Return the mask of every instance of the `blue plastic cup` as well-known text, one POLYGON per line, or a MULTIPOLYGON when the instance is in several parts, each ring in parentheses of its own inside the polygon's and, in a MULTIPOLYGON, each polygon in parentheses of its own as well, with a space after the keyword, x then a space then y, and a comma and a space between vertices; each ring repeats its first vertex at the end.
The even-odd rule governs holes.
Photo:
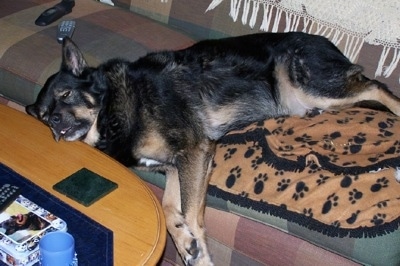
POLYGON ((66 266, 73 265, 74 261, 75 253, 75 241, 71 234, 64 232, 58 231, 56 232, 51 232, 42 237, 39 243, 40 257, 40 262, 42 266, 66 266))

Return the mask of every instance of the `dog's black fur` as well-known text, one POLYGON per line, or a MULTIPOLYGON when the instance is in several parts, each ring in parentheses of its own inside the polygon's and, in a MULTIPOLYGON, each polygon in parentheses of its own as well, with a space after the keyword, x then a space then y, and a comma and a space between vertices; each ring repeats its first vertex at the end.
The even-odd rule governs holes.
POLYGON ((27 112, 50 126, 56 140, 63 139, 69 141, 82 140, 100 149, 127 165, 136 164, 157 171, 163 171, 168 175, 163 205, 168 229, 182 257, 187 264, 211 264, 204 238, 203 217, 205 196, 216 140, 231 130, 240 128, 253 122, 283 115, 303 115, 310 108, 336 110, 352 106, 363 101, 378 101, 396 114, 400 114, 399 100, 383 84, 365 77, 360 66, 352 64, 332 43, 323 37, 299 33, 263 33, 217 40, 204 40, 184 50, 151 53, 133 62, 117 59, 113 59, 95 68, 88 67, 81 53, 71 40, 65 39, 63 45, 63 59, 60 71, 49 78, 34 104, 27 107, 27 112))

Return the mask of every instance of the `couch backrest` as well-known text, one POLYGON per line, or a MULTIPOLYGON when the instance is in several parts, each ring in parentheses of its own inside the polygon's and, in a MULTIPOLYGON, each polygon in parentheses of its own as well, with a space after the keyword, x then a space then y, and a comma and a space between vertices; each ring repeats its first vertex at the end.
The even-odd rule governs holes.
POLYGON ((345 5, 336 1, 325 1, 327 2, 302 0, 296 1, 236 0, 113 0, 116 6, 122 7, 151 18, 187 33, 196 39, 217 38, 228 36, 234 36, 265 31, 305 31, 326 36, 334 42, 352 61, 364 66, 367 77, 376 78, 385 83, 393 90, 395 94, 400 95, 399 77, 400 69, 399 63, 400 59, 400 29, 398 17, 395 11, 400 9, 400 3, 396 0, 389 0, 384 4, 376 2, 370 8, 371 2, 362 0, 349 1, 345 5), (398 36, 391 36, 392 44, 384 46, 387 40, 375 41, 375 36, 383 35, 366 23, 373 23, 380 29, 398 36), (320 13, 315 17, 316 8, 325 9, 329 18, 320 13), (383 21, 393 24, 385 26, 377 25, 383 21), (347 16, 352 16, 351 20, 342 20, 347 16), (386 19, 380 20, 380 15, 386 19))

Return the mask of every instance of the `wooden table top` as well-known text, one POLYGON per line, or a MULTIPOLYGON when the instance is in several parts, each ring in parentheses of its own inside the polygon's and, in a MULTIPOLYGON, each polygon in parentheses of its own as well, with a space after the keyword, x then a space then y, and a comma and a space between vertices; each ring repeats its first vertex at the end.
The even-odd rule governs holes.
POLYGON ((155 265, 161 257, 166 242, 166 230, 164 218, 160 204, 149 188, 131 171, 111 158, 95 149, 81 142, 69 142, 61 141, 57 143, 52 137, 51 132, 47 127, 37 120, 30 116, 6 106, 0 104, 0 162, 6 165, 65 202, 113 231, 114 239, 114 265, 155 265), (52 189, 54 184, 65 178, 83 167, 87 168, 100 175, 117 183, 118 188, 88 207, 82 205, 52 189))

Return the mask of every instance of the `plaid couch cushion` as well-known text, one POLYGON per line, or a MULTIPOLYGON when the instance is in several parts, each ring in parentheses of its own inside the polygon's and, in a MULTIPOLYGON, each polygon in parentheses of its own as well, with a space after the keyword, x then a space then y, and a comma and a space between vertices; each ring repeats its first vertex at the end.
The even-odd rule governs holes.
MULTIPOLYGON (((46 80, 50 75, 58 71, 61 60, 61 47, 56 40, 57 22, 45 27, 39 27, 34 24, 35 19, 47 8, 53 6, 57 1, 14 0, 11 5, 9 1, 0 1, 0 34, 2 38, 0 45, 0 94, 24 105, 32 103, 46 80)), ((139 15, 135 15, 128 10, 112 7, 93 1, 77 1, 72 13, 63 18, 76 20, 76 27, 73 39, 85 54, 87 61, 94 65, 114 57, 121 57, 134 60, 150 51, 166 49, 177 49, 187 47, 195 41, 190 36, 169 28, 162 24, 139 15)))

